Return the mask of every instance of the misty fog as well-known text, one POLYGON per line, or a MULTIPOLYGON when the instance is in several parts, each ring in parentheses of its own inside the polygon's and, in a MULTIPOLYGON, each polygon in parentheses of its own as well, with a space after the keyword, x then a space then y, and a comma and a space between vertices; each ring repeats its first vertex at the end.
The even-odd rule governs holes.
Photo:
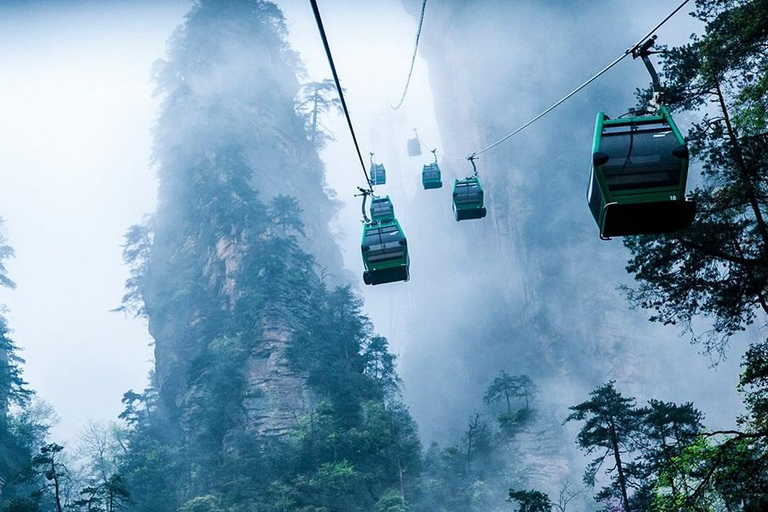
MULTIPOLYGON (((641 404, 652 398, 682 403, 692 401, 704 414, 707 428, 728 430, 745 410, 737 390, 742 355, 750 338, 765 335, 758 325, 734 337, 724 360, 705 354, 680 327, 648 322, 650 311, 631 309, 620 286, 633 284, 625 268, 629 253, 619 238, 601 242, 585 200, 595 113, 604 110, 616 117, 636 103, 635 90, 649 85, 643 64, 628 58, 572 99, 477 161, 490 215, 482 221, 454 222, 451 210, 451 184, 472 172, 465 157, 515 129, 576 87, 633 44, 670 9, 669 1, 559 2, 526 0, 450 1, 429 3, 408 96, 399 110, 391 109, 405 86, 421 2, 416 0, 323 0, 320 5, 364 159, 370 151, 387 169, 387 185, 376 191, 390 196, 407 237, 411 261, 411 281, 372 287, 363 285, 359 238, 362 224, 357 187, 365 185, 344 117, 332 112, 320 121, 335 138, 319 151, 325 182, 306 185, 324 190, 338 208, 327 228, 333 239, 307 242, 309 252, 337 245, 344 268, 328 268, 332 284, 352 284, 375 331, 388 339, 402 386, 402 397, 417 426, 422 445, 458 443, 474 416, 490 412, 483 402, 485 390, 500 371, 530 376, 537 385, 542 416, 515 448, 522 468, 535 466, 537 449, 554 463, 529 479, 552 493, 563 478, 579 479, 586 459, 573 444, 579 425, 562 425, 571 406, 585 399, 593 388, 610 380, 641 404), (443 189, 425 192, 421 184, 421 166, 430 162, 435 148, 443 174, 443 189), (417 129, 423 155, 409 158, 405 146, 417 129)), ((155 61, 168 57, 169 42, 194 3, 189 0, 79 0, 59 1, 33 0, 0 3, 0 113, 0 213, 8 243, 16 251, 7 268, 18 288, 1 292, 0 299, 23 358, 25 381, 57 412, 51 440, 75 444, 89 422, 113 422, 124 409, 123 392, 146 388, 154 369, 155 344, 146 319, 118 311, 129 271, 122 257, 125 231, 156 210, 160 165, 152 152, 170 127, 158 125, 165 97, 152 80, 155 61)), ((307 0, 276 0, 285 17, 288 43, 301 61, 300 83, 330 79, 330 71, 307 0)), ((663 45, 679 46, 704 25, 685 13, 680 13, 657 32, 663 45)), ((271 162, 253 180, 270 194, 305 190, 300 183, 285 184, 271 162)), ((675 119, 684 133, 699 119, 685 112, 675 119)), ((306 219, 312 219, 312 204, 301 203, 306 219)))

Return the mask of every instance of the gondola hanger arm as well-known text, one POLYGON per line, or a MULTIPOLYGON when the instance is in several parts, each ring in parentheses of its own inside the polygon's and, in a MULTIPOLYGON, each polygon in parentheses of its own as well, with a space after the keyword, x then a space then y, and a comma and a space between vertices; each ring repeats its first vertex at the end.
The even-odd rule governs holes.
POLYGON ((475 163, 475 159, 476 160, 480 158, 473 154, 466 158, 471 164, 473 168, 473 170, 472 177, 476 178, 478 177, 478 173, 477 168, 475 163))
POLYGON ((365 189, 361 187, 357 187, 360 193, 355 195, 355 197, 361 197, 363 198, 361 210, 362 210, 362 215, 365 223, 368 224, 371 222, 367 214, 366 207, 368 196, 371 196, 374 192, 370 189, 365 189))

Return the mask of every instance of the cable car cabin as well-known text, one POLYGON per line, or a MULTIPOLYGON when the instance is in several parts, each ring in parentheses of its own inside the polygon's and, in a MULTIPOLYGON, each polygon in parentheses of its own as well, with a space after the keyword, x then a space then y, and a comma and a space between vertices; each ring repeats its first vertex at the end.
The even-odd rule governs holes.
POLYGON ((417 136, 413 138, 408 140, 407 144, 408 156, 413 157, 419 156, 422 154, 420 141, 417 136))
POLYGON ((455 215, 456 221, 485 218, 486 214, 486 209, 483 205, 484 201, 484 193, 481 185, 477 177, 472 177, 462 180, 455 180, 453 191, 453 208, 455 215))
POLYGON ((619 119, 610 119, 602 112, 598 113, 594 139, 592 164, 587 201, 600 230, 600 236, 605 239, 617 236, 673 232, 690 226, 695 216, 695 202, 685 198, 688 164, 688 151, 685 141, 666 108, 662 105, 656 114, 619 119))
POLYGON ((386 184, 386 172, 383 164, 377 164, 371 163, 370 174, 371 185, 382 185, 386 184))
POLYGON ((441 172, 437 163, 432 163, 423 166, 422 175, 422 183, 425 190, 432 189, 438 189, 442 187, 441 172))
POLYGON ((409 280, 409 267, 410 263, 406 238, 397 220, 393 220, 376 223, 366 223, 364 227, 361 247, 364 266, 363 280, 366 285, 374 285, 409 280))
POLYGON ((390 222, 395 220, 394 207, 388 195, 384 197, 374 197, 371 201, 370 212, 372 223, 377 223, 390 221, 390 222))

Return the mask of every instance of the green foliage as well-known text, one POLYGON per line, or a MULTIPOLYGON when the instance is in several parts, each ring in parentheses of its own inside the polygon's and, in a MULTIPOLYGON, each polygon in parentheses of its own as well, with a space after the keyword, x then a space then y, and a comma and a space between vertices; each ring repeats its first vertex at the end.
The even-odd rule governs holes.
POLYGON ((79 493, 81 498, 73 501, 72 507, 83 512, 112 512, 126 508, 130 502, 130 493, 123 478, 119 475, 113 474, 105 481, 86 486, 81 489, 79 493))
POLYGON ((451 512, 457 510, 464 510, 474 512, 483 512, 504 502, 506 495, 502 492, 506 476, 501 476, 507 461, 503 461, 503 442, 510 438, 501 438, 480 415, 475 415, 469 422, 458 444, 442 449, 434 442, 424 455, 420 497, 413 507, 418 511, 428 511, 451 512))
MULTIPOLYGON (((4 419, 11 404, 24 405, 32 393, 24 387, 27 383, 23 380, 21 366, 25 361, 17 355, 18 348, 10 337, 10 329, 4 316, 4 306, 0 305, 0 423, 4 419)), ((0 288, 14 288, 15 284, 8 276, 5 260, 14 255, 13 249, 7 244, 3 232, 3 221, 0 217, 0 288)), ((2 472, 2 466, 0 466, 0 472, 2 472)))
POLYGON ((11 498, 8 502, 2 509, 3 512, 40 512, 41 509, 37 503, 31 500, 22 498, 11 498))
POLYGON ((742 364, 743 371, 740 378, 739 389, 744 395, 744 399, 748 412, 748 416, 741 418, 740 423, 753 431, 767 433, 768 429, 768 342, 759 344, 753 344, 745 354, 742 364))
POLYGON ((252 511, 354 512, 374 509, 389 490, 400 489, 407 501, 415 494, 420 470, 420 444, 414 423, 400 398, 394 359, 386 339, 375 334, 369 320, 362 313, 362 302, 349 287, 327 288, 308 249, 322 247, 329 200, 322 192, 322 167, 294 109, 296 64, 285 42, 285 22, 275 4, 260 0, 197 1, 171 42, 168 60, 157 64, 155 78, 164 101, 156 132, 155 158, 159 165, 159 195, 157 213, 125 235, 124 258, 132 270, 121 309, 146 316, 156 343, 156 368, 149 390, 125 393, 126 451, 117 464, 137 512, 252 511), (292 425, 269 428, 270 407, 286 408, 282 395, 297 402, 292 425), (284 377, 303 389, 272 389, 273 381, 284 377), (275 193, 287 189, 298 194, 275 193))
MULTIPOLYGON (((32 455, 47 433, 47 427, 35 414, 40 410, 31 400, 34 394, 23 379, 22 366, 24 361, 18 354, 19 349, 11 337, 11 330, 4 315, 5 307, 0 303, 0 477, 2 492, 7 501, 4 510, 36 510, 36 501, 26 499, 27 489, 24 480, 24 473, 32 455)), ((13 256, 13 249, 7 244, 3 231, 3 221, 0 217, 0 288, 14 288, 15 284, 8 275, 5 260, 13 256)))
POLYGON ((637 448, 635 438, 641 427, 643 413, 635 408, 635 399, 622 396, 615 388, 613 380, 597 388, 590 393, 591 399, 569 408, 573 411, 564 421, 585 421, 577 437, 577 445, 588 454, 596 453, 597 457, 592 460, 585 471, 584 480, 588 485, 595 485, 597 474, 607 459, 611 460, 604 472, 611 477, 611 485, 604 487, 597 496, 598 501, 613 497, 621 499, 624 508, 629 510, 629 488, 637 486, 637 480, 640 476, 636 468, 628 459, 637 448))
POLYGON ((178 508, 178 512, 227 512, 227 510, 221 507, 219 499, 212 495, 206 495, 193 498, 178 508))
POLYGON ((279 194, 270 201, 269 214, 273 222, 278 225, 281 229, 283 236, 287 236, 293 232, 305 236, 304 225, 300 215, 303 211, 298 202, 294 197, 283 194, 279 194))
POLYGON ((768 227, 765 220, 768 174, 768 151, 765 144, 768 128, 759 112, 766 92, 760 85, 768 75, 768 58, 764 49, 768 39, 768 3, 764 0, 747 2, 703 0, 697 3, 699 17, 707 23, 706 35, 665 53, 666 101, 679 109, 692 110, 707 107, 711 99, 719 112, 715 118, 705 113, 701 122, 694 125, 688 136, 691 154, 704 164, 701 185, 694 193, 699 212, 693 227, 676 234, 626 238, 625 243, 633 253, 627 268, 635 276, 640 286, 627 292, 635 305, 656 310, 653 319, 670 324, 680 323, 688 329, 697 315, 712 318, 712 329, 703 336, 707 350, 723 351, 729 337, 753 322, 759 309, 768 314, 765 297, 768 280, 768 227))
POLYGON ((515 434, 520 428, 531 420, 534 412, 531 406, 536 394, 536 387, 531 379, 526 375, 510 375, 503 369, 486 390, 484 397, 484 404, 489 405, 499 402, 504 402, 506 409, 498 414, 497 419, 503 432, 510 436, 515 434), (513 409, 511 399, 524 400, 524 407, 513 409))
POLYGON ((303 85, 296 99, 295 111, 304 120, 308 138, 317 149, 323 149, 329 141, 335 140, 334 136, 320 121, 320 117, 333 113, 339 115, 343 114, 342 106, 338 94, 335 83, 331 78, 318 82, 310 82, 303 85))
POLYGON ((584 420, 585 424, 577 439, 577 444, 588 453, 598 452, 599 456, 587 468, 584 481, 592 486, 598 482, 597 471, 607 458, 611 460, 606 472, 611 482, 595 497, 609 510, 648 510, 662 512, 700 510, 749 510, 765 501, 768 478, 763 462, 765 451, 764 438, 760 433, 724 432, 705 432, 701 423, 702 415, 691 403, 679 404, 650 400, 647 407, 636 407, 634 398, 622 397, 609 382, 593 391, 591 400, 570 408, 574 411, 567 420, 584 420))
MULTIPOLYGON (((477 413, 470 417, 461 435, 455 444, 442 448, 434 442, 424 453, 418 500, 410 504, 416 512, 453 512, 457 510, 472 512, 482 512, 505 509, 509 496, 504 490, 510 482, 527 478, 526 471, 517 458, 519 447, 516 437, 525 425, 531 426, 534 421, 534 410, 532 401, 536 386, 526 375, 513 376, 502 370, 484 395, 483 402, 492 407, 499 402, 504 403, 503 411, 497 415, 498 423, 487 421, 483 415, 477 413), (512 400, 519 402, 520 408, 514 408, 512 400), (509 413, 506 406, 508 396, 509 400, 509 413), (528 407, 524 407, 527 394, 528 407)), ((572 500, 576 494, 568 494, 565 500, 572 500)))
POLYGON ((518 512, 551 512, 553 505, 547 495, 539 491, 533 490, 523 490, 519 491, 509 490, 509 501, 516 501, 519 506, 518 512))
POLYGON ((9 278, 7 268, 4 261, 14 256, 13 248, 9 245, 7 243, 3 228, 3 220, 0 216, 0 287, 7 288, 15 288, 15 283, 9 278))
MULTIPOLYGON (((681 325, 692 333, 703 317, 711 323, 711 328, 693 339, 703 341, 706 350, 722 356, 731 337, 756 322, 768 326, 768 187, 768 120, 765 109, 768 102, 768 0, 698 0, 695 15, 707 25, 703 36, 693 36, 690 43, 664 53, 665 101, 679 111, 704 112, 687 134, 692 157, 703 165, 700 183, 693 195, 698 204, 697 219, 689 229, 671 235, 628 237, 624 243, 633 253, 626 269, 635 275, 638 285, 626 292, 634 305, 655 310, 652 320, 681 325)), ((748 510, 763 500, 768 471, 768 426, 765 421, 768 401, 767 341, 755 340, 744 355, 740 385, 748 412, 738 422, 742 430, 711 434, 707 443, 676 440, 674 449, 661 442, 658 429, 655 438, 657 449, 649 462, 651 470, 663 475, 656 483, 655 505, 661 510, 688 510, 694 505, 704 508, 722 506, 730 510, 748 510)), ((691 409, 664 412, 687 415, 688 436, 701 427, 691 409)), ((671 415, 662 421, 669 427, 671 415)))
POLYGON ((396 372, 396 357, 389 350, 389 344, 386 338, 378 335, 374 335, 365 339, 363 343, 362 356, 364 363, 364 374, 375 382, 376 386, 383 391, 386 396, 392 396, 398 392, 401 382, 396 372))
POLYGON ((484 401, 486 405, 505 399, 508 414, 512 412, 511 403, 510 398, 522 398, 525 402, 525 409, 528 409, 535 395, 535 387, 530 378, 526 375, 517 375, 513 376, 502 370, 487 389, 484 397, 484 401))
POLYGON ((10 337, 10 330, 5 319, 0 314, 0 417, 4 416, 9 407, 13 404, 21 406, 26 405, 33 392, 25 387, 27 383, 23 380, 22 373, 22 369, 23 359, 17 355, 18 348, 14 342, 10 337))
POLYGON ((376 504, 374 512, 409 512, 410 509, 400 494, 394 490, 390 490, 383 495, 376 504))
POLYGON ((144 276, 148 273, 150 253, 151 255, 153 233, 151 227, 151 221, 147 220, 144 224, 131 226, 125 235, 125 242, 123 246, 123 259, 130 270, 130 275, 125 284, 125 292, 121 304, 115 311, 129 312, 137 316, 144 316, 146 313, 144 309, 143 298, 145 291, 143 287, 145 283, 144 276))
MULTIPOLYGON (((305 329, 297 332, 289 345, 288 355, 298 369, 307 373, 309 383, 323 397, 331 403, 336 413, 344 421, 354 422, 359 417, 361 400, 383 397, 381 388, 377 386, 377 382, 388 382, 395 378, 390 374, 376 375, 376 381, 365 373, 372 370, 370 363, 377 364, 369 358, 375 356, 375 352, 369 352, 366 360, 364 349, 372 335, 372 328, 368 319, 361 314, 362 301, 354 295, 349 287, 342 287, 328 293, 309 312, 305 329)), ((390 364, 389 371, 393 373, 394 369, 390 364)))

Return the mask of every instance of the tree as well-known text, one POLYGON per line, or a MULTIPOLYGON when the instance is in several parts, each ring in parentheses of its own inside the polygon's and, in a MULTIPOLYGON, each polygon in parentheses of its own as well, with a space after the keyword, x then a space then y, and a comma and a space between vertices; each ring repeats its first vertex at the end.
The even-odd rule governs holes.
POLYGON ((28 499, 18 498, 13 498, 2 508, 3 512, 40 512, 41 510, 37 503, 28 499))
POLYGON ((409 512, 409 508, 398 491, 389 491, 382 496, 376 504, 374 512, 409 512))
POLYGON ((294 197, 288 195, 280 194, 272 198, 269 209, 269 212, 274 222, 281 227, 283 236, 287 235, 292 231, 306 237, 303 222, 300 215, 303 211, 298 202, 294 197))
MULTIPOLYGON (((31 394, 29 390, 25 388, 26 382, 23 380, 21 366, 25 361, 17 355, 18 348, 10 336, 10 329, 4 316, 4 306, 0 303, 0 421, 6 416, 8 408, 11 404, 23 405, 27 401, 31 394)), ((15 288, 15 283, 9 278, 4 261, 14 255, 13 249, 7 244, 3 231, 3 221, 0 217, 0 288, 15 288)))
POLYGON ((56 512, 63 512, 66 504, 66 495, 68 491, 70 480, 69 472, 66 466, 61 462, 60 457, 64 447, 55 443, 50 443, 41 447, 38 454, 32 459, 31 464, 34 472, 32 476, 34 478, 38 475, 42 475, 44 479, 39 492, 42 495, 46 495, 50 496, 56 512))
POLYGON ((377 386, 385 391, 390 396, 398 392, 400 387, 401 382, 396 372, 395 366, 397 357, 390 352, 388 341, 385 337, 376 335, 365 340, 362 355, 365 361, 365 374, 376 382, 377 386))
POLYGON ((79 507, 85 512, 114 512, 126 508, 130 503, 130 493, 123 478, 117 474, 113 474, 106 480, 99 483, 83 487, 80 491, 81 498, 73 502, 73 507, 79 507))
POLYGON ((335 83, 331 78, 318 82, 310 82, 303 85, 298 95, 295 108, 298 115, 304 118, 309 139, 317 149, 322 149, 328 141, 335 140, 333 134, 323 126, 319 119, 321 115, 332 113, 343 114, 341 102, 339 98, 335 83))
POLYGON ((635 477, 639 476, 632 462, 632 455, 636 449, 636 439, 641 427, 642 411, 635 409, 635 399, 622 396, 615 388, 613 380, 590 392, 590 399, 580 404, 570 407, 573 412, 564 421, 585 421, 577 437, 577 445, 588 454, 597 453, 597 457, 589 464, 584 477, 585 483, 595 485, 597 473, 607 459, 611 459, 613 466, 606 469, 605 473, 611 476, 611 485, 604 488, 597 496, 597 500, 616 496, 620 499, 625 510, 630 510, 629 489, 635 485, 635 477))
POLYGON ((151 219, 145 219, 144 223, 132 226, 127 231, 124 237, 125 241, 123 247, 123 259, 130 270, 130 276, 125 283, 125 293, 122 298, 120 306, 114 310, 126 313, 131 313, 138 317, 145 316, 146 312, 143 299, 145 282, 144 277, 149 267, 149 261, 154 236, 151 219))
MULTIPOLYGON (((11 330, 4 315, 6 310, 4 305, 0 304, 0 497, 5 496, 8 502, 5 508, 11 510, 33 512, 37 510, 37 501, 23 498, 25 492, 23 479, 20 475, 47 433, 48 427, 37 414, 42 408, 35 405, 32 401, 34 394, 23 378, 23 359, 18 354, 18 348, 11 336, 11 330)), ((3 221, 0 217, 0 288, 15 288, 15 284, 8 275, 5 261, 14 255, 13 250, 7 243, 3 230, 3 221)))
POLYGON ((487 422, 481 418, 477 413, 474 418, 469 421, 467 429, 462 438, 462 442, 464 446, 466 462, 465 474, 469 477, 473 472, 473 464, 477 459, 488 455, 492 450, 492 434, 487 422))
POLYGON ((627 292, 633 304, 657 311, 651 320, 683 325, 688 331, 695 316, 712 318, 712 329, 703 336, 706 349, 723 352, 731 336, 756 320, 757 312, 762 312, 764 324, 768 313, 768 226, 765 217, 768 206, 768 127, 764 110, 768 85, 768 60, 765 49, 768 44, 768 1, 699 0, 696 15, 707 24, 706 34, 686 45, 668 50, 664 55, 665 101, 679 111, 715 107, 719 114, 713 118, 707 112, 688 134, 691 156, 703 163, 702 183, 693 194, 698 204, 696 220, 690 228, 675 234, 627 237, 624 244, 633 252, 627 268, 640 284, 627 292))
POLYGON ((178 509, 178 512, 226 512, 225 509, 220 506, 220 501, 216 496, 210 495, 196 497, 188 501, 178 509))
MULTIPOLYGON (((681 405, 652 399, 643 411, 641 428, 643 436, 641 450, 643 459, 642 470, 646 475, 644 487, 649 489, 653 487, 658 497, 662 492, 672 504, 679 502, 681 496, 686 496, 690 493, 689 476, 683 466, 676 466, 675 462, 685 448, 696 441, 696 435, 704 429, 701 421, 703 417, 702 413, 694 408, 692 403, 686 403, 681 405)), ((656 499, 656 505, 659 506, 660 499, 656 499)))
POLYGON ((0 418, 3 418, 7 413, 8 407, 13 404, 20 405, 26 404, 33 393, 26 386, 27 382, 22 377, 22 365, 25 360, 17 355, 18 348, 10 336, 10 330, 6 320, 0 314, 0 418))
POLYGON ((518 512, 551 512, 553 505, 547 495, 539 491, 533 490, 527 490, 515 491, 510 488, 508 501, 516 501, 519 505, 518 512))
POLYGON ((484 401, 486 405, 505 400, 508 414, 512 412, 511 403, 511 398, 522 398, 525 402, 525 410, 529 409, 530 403, 533 399, 535 395, 535 386, 531 379, 526 375, 510 375, 505 371, 502 370, 487 389, 484 397, 484 401))
POLYGON ((14 256, 13 248, 8 244, 3 230, 3 220, 0 216, 0 287, 11 288, 15 288, 15 283, 9 278, 7 268, 4 261, 14 256))
MULTIPOLYGON (((626 289, 632 305, 655 310, 650 320, 681 325, 711 353, 722 357, 732 336, 756 322, 765 327, 768 321, 768 134, 768 0, 698 0, 695 15, 706 24, 705 33, 688 44, 664 52, 665 102, 678 112, 704 112, 688 133, 691 158, 703 164, 700 184, 693 193, 698 212, 692 227, 674 234, 624 238, 632 256, 626 269, 636 277, 636 287, 626 289), (694 334, 693 321, 704 316, 712 324, 703 334, 694 334)), ((747 488, 768 476, 768 429, 765 421, 768 385, 767 340, 753 340, 743 359, 740 387, 749 413, 739 420, 740 430, 706 433, 715 444, 705 460, 701 482, 694 492, 698 497, 713 489, 718 478, 732 488, 747 488), (747 459, 749 471, 728 471, 729 466, 743 468, 747 459)))
POLYGON ((563 482, 558 494, 558 502, 552 505, 559 512, 566 512, 568 505, 586 490, 583 487, 577 490, 572 490, 571 488, 573 484, 572 479, 568 478, 563 482))
POLYGON ((88 422, 80 433, 76 456, 82 462, 86 477, 94 481, 107 482, 117 471, 119 458, 127 448, 123 439, 125 432, 117 423, 106 423, 88 422))

